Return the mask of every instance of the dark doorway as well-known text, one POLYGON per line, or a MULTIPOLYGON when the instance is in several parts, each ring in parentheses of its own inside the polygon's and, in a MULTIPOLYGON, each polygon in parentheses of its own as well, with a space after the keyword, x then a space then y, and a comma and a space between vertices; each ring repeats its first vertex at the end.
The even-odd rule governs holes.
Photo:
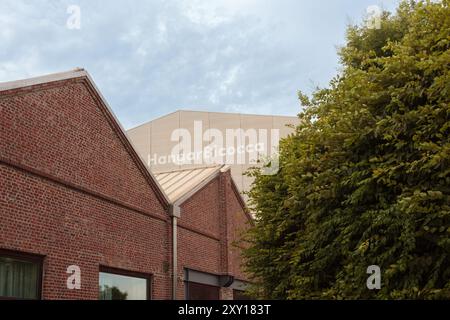
POLYGON ((220 296, 220 288, 215 286, 208 285, 191 282, 186 282, 187 288, 187 300, 219 300, 220 296))

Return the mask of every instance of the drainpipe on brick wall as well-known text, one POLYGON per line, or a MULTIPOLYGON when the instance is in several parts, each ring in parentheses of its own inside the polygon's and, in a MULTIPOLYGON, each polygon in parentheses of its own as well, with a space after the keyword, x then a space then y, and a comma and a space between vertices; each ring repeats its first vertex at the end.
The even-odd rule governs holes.
POLYGON ((203 187, 215 178, 216 178, 218 174, 229 171, 230 167, 225 165, 220 167, 214 175, 211 175, 183 196, 170 204, 169 209, 169 213, 172 218, 172 282, 172 299, 177 301, 177 292, 178 270, 177 243, 177 227, 178 219, 181 215, 181 206, 183 202, 191 197, 203 187))
POLYGON ((180 215, 180 209, 179 205, 172 204, 170 207, 170 214, 172 218, 172 274, 172 299, 177 301, 177 288, 178 272, 177 241, 177 220, 180 215))

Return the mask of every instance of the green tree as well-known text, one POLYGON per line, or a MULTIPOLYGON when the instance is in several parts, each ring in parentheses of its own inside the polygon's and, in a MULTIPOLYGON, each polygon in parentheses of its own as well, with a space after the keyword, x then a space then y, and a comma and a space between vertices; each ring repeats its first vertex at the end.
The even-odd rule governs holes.
POLYGON ((246 236, 250 246, 245 252, 246 266, 255 283, 252 294, 274 299, 450 299, 450 293, 450 72, 450 13, 448 0, 440 2, 402 2, 395 14, 383 14, 380 30, 365 25, 348 27, 346 46, 340 50, 342 69, 326 89, 318 89, 311 97, 298 93, 304 109, 299 115, 301 123, 292 135, 282 141, 280 149, 280 171, 275 176, 262 176, 257 169, 252 171, 255 181, 249 194, 257 221, 246 236), (367 269, 371 264, 381 267, 381 290, 369 290, 366 285, 367 269))
POLYGON ((103 285, 105 286, 100 286, 99 291, 99 299, 102 300, 127 300, 128 294, 127 292, 122 292, 118 287, 114 286, 111 287, 107 285, 103 285))

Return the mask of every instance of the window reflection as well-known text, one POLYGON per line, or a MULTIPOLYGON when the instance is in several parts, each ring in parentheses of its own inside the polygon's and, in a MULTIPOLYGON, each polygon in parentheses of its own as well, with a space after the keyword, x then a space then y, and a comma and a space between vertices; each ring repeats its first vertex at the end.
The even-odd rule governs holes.
POLYGON ((99 277, 99 300, 145 300, 148 298, 147 295, 148 290, 147 289, 149 284, 148 279, 104 272, 100 272, 99 277))

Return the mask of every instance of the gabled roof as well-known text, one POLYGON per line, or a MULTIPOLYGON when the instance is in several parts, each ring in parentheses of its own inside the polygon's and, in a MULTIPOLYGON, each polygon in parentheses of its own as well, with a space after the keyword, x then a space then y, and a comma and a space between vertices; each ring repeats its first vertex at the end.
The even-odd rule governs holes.
POLYGON ((135 147, 129 138, 124 129, 112 110, 108 103, 95 84, 95 83, 87 71, 80 68, 78 68, 70 71, 21 80, 8 82, 0 83, 0 94, 12 92, 15 90, 40 85, 72 79, 80 79, 85 81, 88 87, 99 103, 99 105, 105 112, 111 125, 118 135, 121 141, 142 173, 149 183, 161 203, 164 207, 168 207, 170 205, 170 201, 157 181, 157 180, 145 164, 145 162, 137 152, 135 147))
MULTIPOLYGON (((181 211, 181 205, 215 178, 221 174, 230 171, 230 166, 224 165, 212 166, 198 167, 161 172, 153 172, 156 178, 169 198, 172 206, 171 210, 171 214, 177 217, 180 217, 181 211)), ((247 219, 253 223, 253 218, 249 211, 247 206, 232 177, 231 178, 231 187, 236 197, 242 208, 247 219)))
MULTIPOLYGON (((176 216, 180 216, 180 205, 204 187, 221 173, 230 171, 230 167, 226 165, 216 165, 212 166, 197 167, 159 172, 154 172, 154 174, 159 183, 168 197, 173 207, 172 214, 176 216)), ((246 205, 232 177, 231 178, 231 186, 237 198, 249 220, 252 220, 251 216, 248 214, 246 205)))
POLYGON ((154 172, 156 178, 171 202, 173 203, 177 202, 180 203, 188 198, 218 175, 225 166, 221 165, 212 166, 192 168, 161 172, 154 172))

